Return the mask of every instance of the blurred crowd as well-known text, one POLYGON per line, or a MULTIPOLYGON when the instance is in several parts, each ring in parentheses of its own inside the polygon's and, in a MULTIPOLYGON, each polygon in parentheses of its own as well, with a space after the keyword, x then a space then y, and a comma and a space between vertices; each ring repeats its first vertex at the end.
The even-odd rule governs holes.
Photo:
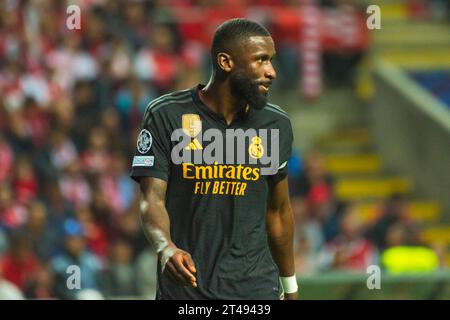
POLYGON ((343 201, 336 198, 333 186, 333 179, 326 170, 324 157, 319 151, 311 151, 304 158, 297 156, 291 158, 289 178, 292 208, 296 222, 296 232, 295 249, 297 274, 306 275, 334 270, 365 273, 369 266, 376 265, 389 273, 416 272, 428 272, 447 267, 445 247, 438 244, 430 246, 422 237, 423 225, 412 216, 410 199, 405 194, 393 194, 388 198, 378 200, 369 215, 364 215, 357 201, 343 201))
MULTIPOLYGON (((237 16, 246 16, 266 24, 276 39, 278 51, 279 90, 295 89, 301 77, 300 43, 303 21, 297 10, 300 1, 291 0, 215 1, 163 0, 141 1, 85 0, 81 1, 37 0, 3 0, 0 10, 0 297, 59 298, 63 299, 131 296, 154 297, 156 258, 149 248, 139 224, 138 213, 138 186, 129 177, 129 166, 142 116, 150 100, 166 92, 194 86, 209 75, 209 41, 215 27, 223 20, 237 16), (81 29, 68 30, 66 7, 75 3, 81 7, 81 29), (81 286, 91 291, 70 290, 67 282, 69 265, 80 266, 81 286)), ((372 259, 372 247, 362 239, 353 219, 351 206, 339 207, 333 199, 327 180, 318 190, 302 180, 293 203, 304 231, 319 234, 310 238, 302 236, 298 242, 299 257, 322 247, 325 240, 336 239, 324 255, 322 266, 334 266, 348 263, 346 259, 332 259, 332 253, 350 240, 358 244, 364 261, 372 259), (311 202, 296 201, 302 197, 311 198, 311 202), (311 205, 310 211, 304 210, 305 202, 311 205), (336 215, 346 218, 334 222, 336 215), (321 237, 318 226, 325 227, 321 237)), ((362 16, 364 12, 352 1, 317 1, 328 13, 319 39, 325 70, 331 83, 351 81, 353 68, 367 49, 369 41, 362 16), (341 22, 347 25, 343 33, 333 26, 341 22), (353 41, 345 41, 351 33, 353 41)), ((299 259, 299 265, 309 263, 309 259, 299 259)), ((362 260, 349 264, 360 266, 362 260)))

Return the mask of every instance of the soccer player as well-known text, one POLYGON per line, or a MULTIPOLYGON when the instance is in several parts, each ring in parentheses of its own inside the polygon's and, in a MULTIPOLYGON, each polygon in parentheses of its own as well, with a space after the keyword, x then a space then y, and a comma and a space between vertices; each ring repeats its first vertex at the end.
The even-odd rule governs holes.
POLYGON ((267 102, 269 88, 276 75, 272 62, 275 52, 274 43, 269 33, 263 26, 245 19, 233 19, 225 22, 217 28, 212 41, 211 50, 213 70, 208 84, 181 91, 170 93, 152 101, 145 112, 132 166, 131 177, 139 182, 142 194, 141 217, 144 232, 158 254, 158 284, 157 299, 279 299, 283 291, 285 299, 295 299, 297 295, 293 247, 294 222, 288 194, 287 167, 293 139, 291 124, 286 111, 267 102), (278 158, 277 167, 269 174, 264 174, 262 159, 269 154, 278 158), (254 128, 257 133, 230 143, 228 136, 239 130, 243 131, 254 128), (223 161, 210 161, 202 156, 214 145, 224 148, 211 153, 215 156, 223 155, 223 161), (197 159, 193 155, 190 161, 174 161, 179 152, 201 155, 197 159), (180 148, 176 149, 180 138, 172 133, 181 130, 190 139, 180 148), (222 133, 222 138, 206 139, 207 131, 210 135, 222 133), (245 154, 245 162, 236 160, 238 153, 245 154), (264 139, 263 130, 271 133, 271 139, 264 139), (245 141, 245 147, 235 146, 245 141))

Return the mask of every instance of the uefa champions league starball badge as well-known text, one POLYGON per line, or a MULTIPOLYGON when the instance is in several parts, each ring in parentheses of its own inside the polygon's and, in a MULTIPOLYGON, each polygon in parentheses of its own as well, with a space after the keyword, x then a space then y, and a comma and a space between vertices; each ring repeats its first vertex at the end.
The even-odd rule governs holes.
POLYGON ((141 154, 145 154, 146 153, 150 150, 152 143, 152 137, 149 131, 145 129, 142 129, 140 133, 137 140, 137 149, 141 154))

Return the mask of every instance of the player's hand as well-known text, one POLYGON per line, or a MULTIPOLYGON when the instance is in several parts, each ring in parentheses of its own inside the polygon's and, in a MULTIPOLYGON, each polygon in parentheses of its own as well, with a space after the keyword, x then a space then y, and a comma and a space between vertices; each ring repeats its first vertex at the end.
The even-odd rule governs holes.
POLYGON ((197 287, 197 281, 195 276, 196 270, 194 263, 190 254, 185 251, 180 249, 173 245, 170 245, 160 252, 159 257, 164 275, 168 277, 171 281, 179 285, 184 286, 188 286, 197 287))
POLYGON ((284 293, 284 300, 297 300, 297 298, 298 292, 293 292, 295 293, 284 293))

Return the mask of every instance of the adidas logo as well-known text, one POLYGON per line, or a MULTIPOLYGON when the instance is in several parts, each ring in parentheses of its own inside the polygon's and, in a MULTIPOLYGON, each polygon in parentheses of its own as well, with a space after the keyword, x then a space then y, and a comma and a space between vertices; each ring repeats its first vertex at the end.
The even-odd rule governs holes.
POLYGON ((195 139, 189 143, 185 148, 187 150, 202 150, 203 148, 202 146, 197 139, 195 139))

